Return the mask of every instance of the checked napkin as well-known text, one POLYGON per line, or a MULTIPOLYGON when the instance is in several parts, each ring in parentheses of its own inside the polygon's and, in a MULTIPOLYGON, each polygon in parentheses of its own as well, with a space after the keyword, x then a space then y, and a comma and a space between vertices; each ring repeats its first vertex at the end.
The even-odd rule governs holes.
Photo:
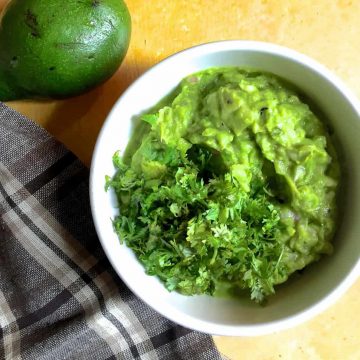
POLYGON ((26 118, 0 103, 0 309, 0 359, 150 359, 190 359, 213 360, 222 358, 216 349, 211 337, 179 326, 162 317, 133 295, 114 272, 106 258, 98 240, 91 219, 88 191, 88 171, 73 154, 68 151, 45 131, 26 118))

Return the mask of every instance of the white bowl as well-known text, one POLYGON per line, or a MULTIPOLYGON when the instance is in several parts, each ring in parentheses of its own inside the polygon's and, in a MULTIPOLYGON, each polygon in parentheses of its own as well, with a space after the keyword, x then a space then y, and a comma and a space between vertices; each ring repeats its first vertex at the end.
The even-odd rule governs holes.
POLYGON ((91 207, 96 229, 105 252, 115 270, 134 293, 159 313, 178 324, 203 332, 221 335, 256 336, 295 326, 321 312, 342 295, 358 277, 360 272, 360 122, 360 106, 355 96, 350 93, 339 79, 315 61, 290 49, 266 43, 247 41, 224 41, 201 45, 180 52, 166 59, 153 67, 132 84, 117 102, 105 122, 98 138, 91 165, 90 186, 91 207), (118 213, 114 193, 104 191, 105 175, 114 175, 112 157, 115 151, 125 149, 131 133, 132 117, 150 108, 167 94, 188 74, 214 66, 245 66, 277 74, 293 83, 312 99, 327 117, 338 138, 343 157, 342 162, 346 176, 342 201, 343 217, 334 240, 335 250, 333 255, 324 257, 305 271, 302 276, 279 287, 267 306, 261 307, 248 301, 201 296, 187 297, 174 292, 168 292, 156 277, 146 275, 142 266, 131 251, 124 245, 120 245, 118 237, 113 230, 111 220, 118 213))

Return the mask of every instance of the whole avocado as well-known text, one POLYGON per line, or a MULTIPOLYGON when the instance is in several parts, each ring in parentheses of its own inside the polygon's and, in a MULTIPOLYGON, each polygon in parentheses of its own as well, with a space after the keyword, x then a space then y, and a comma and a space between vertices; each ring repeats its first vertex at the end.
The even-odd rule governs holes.
POLYGON ((129 45, 131 28, 131 18, 125 3, 121 0, 11 0, 3 11, 0 27, 0 101, 6 101, 30 98, 63 98, 81 94, 105 81, 117 70, 126 54, 129 45))

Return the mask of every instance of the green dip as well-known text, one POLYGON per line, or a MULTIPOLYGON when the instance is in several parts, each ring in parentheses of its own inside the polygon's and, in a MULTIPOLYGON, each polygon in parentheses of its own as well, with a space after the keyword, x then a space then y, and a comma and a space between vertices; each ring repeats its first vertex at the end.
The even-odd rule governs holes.
POLYGON ((131 151, 131 156, 123 158, 117 153, 113 156, 117 172, 113 179, 107 178, 107 186, 115 189, 121 213, 114 219, 114 227, 119 236, 135 253, 149 274, 159 276, 169 291, 176 290, 186 295, 203 294, 217 295, 223 288, 246 290, 254 301, 261 302, 269 295, 274 293, 274 285, 282 283, 293 273, 332 251, 331 240, 335 229, 336 209, 336 192, 339 181, 338 161, 325 126, 293 89, 274 75, 237 68, 212 68, 189 76, 182 81, 177 89, 148 114, 141 116, 146 128, 139 143, 139 134, 135 133, 139 146, 131 151))

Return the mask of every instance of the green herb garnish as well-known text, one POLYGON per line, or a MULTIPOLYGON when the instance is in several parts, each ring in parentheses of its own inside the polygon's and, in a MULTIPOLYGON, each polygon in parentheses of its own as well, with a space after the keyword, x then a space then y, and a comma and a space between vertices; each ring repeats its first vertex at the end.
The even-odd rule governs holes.
POLYGON ((167 173, 159 180, 147 180, 140 174, 133 171, 130 166, 124 164, 117 153, 113 158, 118 171, 113 179, 108 179, 107 185, 115 189, 119 202, 121 213, 114 221, 114 227, 119 236, 136 254, 144 265, 149 275, 156 275, 163 281, 168 290, 176 290, 186 295, 203 294, 213 294, 219 283, 228 282, 241 288, 250 290, 252 299, 258 302, 263 301, 264 297, 274 293, 274 287, 283 269, 280 262, 283 251, 283 244, 277 240, 279 232, 279 213, 270 201, 263 182, 259 180, 252 182, 252 187, 249 193, 242 191, 237 180, 229 173, 219 175, 208 171, 213 156, 209 150, 194 146, 192 157, 182 157, 179 151, 164 145, 152 160, 167 166, 167 173))

